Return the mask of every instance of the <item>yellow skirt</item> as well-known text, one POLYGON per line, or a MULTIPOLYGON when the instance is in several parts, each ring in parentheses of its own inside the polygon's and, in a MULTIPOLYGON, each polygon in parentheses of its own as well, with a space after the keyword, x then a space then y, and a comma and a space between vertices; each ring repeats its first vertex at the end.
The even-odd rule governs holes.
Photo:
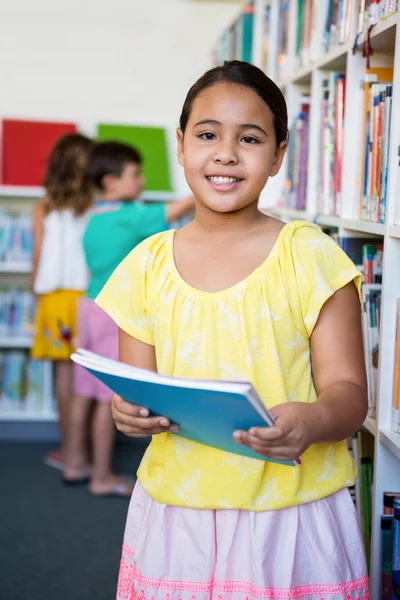
POLYGON ((35 359, 67 360, 75 349, 74 342, 77 337, 77 315, 78 301, 84 294, 84 292, 73 290, 58 290, 53 292, 39 296, 36 309, 35 326, 35 335, 32 350, 32 357, 35 359))

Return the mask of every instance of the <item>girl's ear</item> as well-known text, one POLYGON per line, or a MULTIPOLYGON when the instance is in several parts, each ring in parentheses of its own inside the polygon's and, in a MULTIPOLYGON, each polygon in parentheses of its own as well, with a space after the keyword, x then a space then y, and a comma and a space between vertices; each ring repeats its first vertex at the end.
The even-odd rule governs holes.
POLYGON ((178 128, 176 132, 177 144, 178 144, 177 155, 178 161, 181 166, 184 166, 184 160, 183 141, 184 135, 182 129, 178 128))
POLYGON ((279 146, 275 151, 275 155, 270 174, 270 177, 277 175, 281 167, 286 151, 288 147, 288 142, 286 141, 282 141, 279 146))

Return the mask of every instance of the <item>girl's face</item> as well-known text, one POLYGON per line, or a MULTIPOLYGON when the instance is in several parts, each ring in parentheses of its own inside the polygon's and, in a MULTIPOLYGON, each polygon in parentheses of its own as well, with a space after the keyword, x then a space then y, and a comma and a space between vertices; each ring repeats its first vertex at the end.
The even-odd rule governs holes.
POLYGON ((184 168, 187 181, 198 201, 214 212, 225 213, 240 210, 256 202, 269 177, 278 174, 287 146, 285 141, 276 150, 276 140, 272 113, 260 97, 250 89, 236 84, 218 83, 202 92, 194 101, 185 134, 179 129, 177 133, 179 162, 184 168))

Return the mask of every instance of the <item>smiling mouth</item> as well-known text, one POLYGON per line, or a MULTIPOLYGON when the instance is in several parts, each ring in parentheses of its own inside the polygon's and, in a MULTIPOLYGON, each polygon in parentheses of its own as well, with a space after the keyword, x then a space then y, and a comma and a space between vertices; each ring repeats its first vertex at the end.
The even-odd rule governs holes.
POLYGON ((240 182, 242 179, 236 177, 222 176, 206 176, 207 180, 215 184, 231 184, 240 182))

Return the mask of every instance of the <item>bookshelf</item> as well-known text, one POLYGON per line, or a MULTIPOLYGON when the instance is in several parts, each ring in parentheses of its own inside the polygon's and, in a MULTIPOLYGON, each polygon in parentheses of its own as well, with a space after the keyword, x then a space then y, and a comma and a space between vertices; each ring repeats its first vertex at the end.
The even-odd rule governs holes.
MULTIPOLYGON (((380 597, 380 523, 384 491, 400 491, 400 434, 391 430, 391 419, 395 344, 396 302, 400 295, 400 184, 399 161, 400 120, 397 115, 400 98, 400 12, 392 13, 381 19, 371 28, 369 38, 374 53, 369 56, 370 68, 393 68, 392 88, 383 98, 392 94, 392 107, 385 116, 390 115, 390 143, 387 148, 386 163, 387 172, 386 211, 383 218, 365 220, 365 214, 360 209, 360 201, 363 197, 364 104, 365 77, 367 62, 362 49, 368 42, 369 23, 360 19, 357 11, 360 4, 357 0, 347 0, 348 13, 345 24, 347 33, 339 43, 332 43, 327 49, 324 29, 329 0, 311 0, 303 5, 315 7, 315 30, 310 36, 309 47, 298 52, 298 0, 255 0, 252 62, 261 68, 281 87, 287 101, 290 126, 298 115, 305 96, 309 103, 309 131, 307 155, 307 181, 305 189, 305 205, 301 209, 294 207, 287 189, 288 161, 286 157, 280 174, 269 182, 260 198, 260 210, 284 220, 305 219, 316 223, 329 232, 346 237, 371 237, 372 243, 383 241, 384 245, 376 416, 365 419, 364 428, 374 437, 374 471, 372 491, 372 528, 370 562, 371 596, 374 600, 380 597), (321 210, 321 158, 322 154, 321 135, 324 125, 322 110, 326 82, 333 71, 345 75, 341 168, 334 173, 342 179, 334 210, 321 210), (285 24, 284 33, 279 26, 285 24)), ((304 35, 300 41, 304 46, 304 35)))
MULTIPOLYGON (((13 368, 8 366, 9 378, 12 383, 6 384, 6 360, 4 356, 11 354, 28 357, 33 341, 31 324, 21 332, 19 328, 5 332, 3 319, 0 323, 0 352, 3 358, 0 362, 0 367, 3 377, 3 384, 0 390, 0 437, 10 438, 8 429, 13 422, 13 428, 20 426, 27 432, 26 427, 34 427, 41 423, 57 423, 57 416, 53 394, 53 370, 51 361, 43 361, 33 377, 27 362, 24 368, 26 381, 32 382, 33 389, 29 386, 21 393, 12 392, 11 398, 9 392, 14 389, 21 372, 18 368, 19 361, 15 361, 13 368)), ((25 251, 22 259, 13 256, 5 258, 0 251, 0 304, 4 304, 6 295, 9 290, 20 290, 24 293, 29 293, 31 289, 32 264, 29 250, 25 251)), ((26 219, 24 227, 31 229, 30 218, 35 200, 43 196, 43 188, 39 187, 5 186, 0 186, 0 198, 2 217, 6 221, 7 215, 22 216, 26 219)), ((32 310, 25 306, 24 313, 29 314, 32 310)), ((25 386, 20 385, 21 389, 25 386)))

